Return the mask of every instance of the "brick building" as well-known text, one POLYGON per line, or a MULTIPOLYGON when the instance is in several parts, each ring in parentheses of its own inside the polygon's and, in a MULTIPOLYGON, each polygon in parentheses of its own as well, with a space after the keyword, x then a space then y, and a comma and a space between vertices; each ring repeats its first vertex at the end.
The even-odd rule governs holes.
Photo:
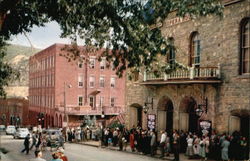
POLYGON ((140 72, 139 76, 139 80, 127 81, 126 86, 127 90, 126 97, 126 104, 127 114, 126 123, 128 127, 139 124, 144 128, 151 127, 157 130, 166 130, 170 131, 176 129, 187 131, 198 132, 201 128, 200 122, 204 121, 208 123, 216 130, 220 133, 224 132, 231 133, 236 130, 241 132, 245 136, 249 137, 250 105, 250 21, 250 7, 248 0, 228 0, 223 2, 225 7, 223 18, 213 15, 192 19, 190 17, 180 18, 171 13, 166 20, 155 26, 160 26, 163 35, 173 43, 176 49, 170 51, 167 58, 161 58, 158 64, 164 64, 167 60, 170 64, 176 61, 184 65, 188 69, 179 69, 169 75, 160 70, 157 76, 149 72, 140 72))
POLYGON ((23 98, 8 98, 6 99, 0 99, 0 124, 3 125, 8 126, 6 125, 24 126, 29 125, 28 108, 28 100, 23 98))
POLYGON ((101 61, 97 61, 101 51, 88 53, 83 47, 79 47, 82 55, 87 58, 88 62, 87 63, 80 61, 70 61, 62 55, 67 55, 67 50, 62 50, 66 46, 63 44, 55 44, 39 52, 30 58, 29 65, 30 69, 29 82, 29 98, 30 102, 29 109, 32 120, 31 121, 34 125, 39 124, 45 127, 57 127, 68 126, 73 127, 81 125, 84 121, 85 116, 91 119, 95 118, 100 121, 104 121, 120 115, 124 113, 125 98, 124 94, 125 84, 125 78, 118 78, 115 73, 111 68, 108 68, 105 58, 101 58, 101 61))

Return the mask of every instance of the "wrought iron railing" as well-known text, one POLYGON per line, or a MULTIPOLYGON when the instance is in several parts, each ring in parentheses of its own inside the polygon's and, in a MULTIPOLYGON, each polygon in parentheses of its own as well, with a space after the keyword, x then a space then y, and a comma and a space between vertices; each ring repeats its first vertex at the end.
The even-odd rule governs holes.
POLYGON ((174 71, 169 74, 167 74, 164 72, 156 72, 158 73, 152 72, 144 72, 144 81, 158 80, 162 80, 167 81, 167 80, 184 79, 190 79, 190 80, 194 79, 205 78, 209 78, 220 79, 221 75, 220 69, 220 65, 216 66, 218 67, 195 67, 193 66, 187 69, 178 69, 174 71))

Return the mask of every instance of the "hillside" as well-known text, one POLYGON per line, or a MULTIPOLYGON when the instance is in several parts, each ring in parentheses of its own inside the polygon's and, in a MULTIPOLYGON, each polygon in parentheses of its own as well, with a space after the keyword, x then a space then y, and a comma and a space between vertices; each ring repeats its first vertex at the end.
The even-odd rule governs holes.
POLYGON ((29 57, 41 50, 42 49, 32 49, 29 47, 17 45, 11 45, 7 46, 7 54, 5 58, 5 61, 9 63, 12 67, 20 72, 20 79, 12 82, 10 84, 8 87, 6 87, 7 96, 10 97, 27 97, 28 95, 28 73, 29 68, 28 63, 29 57))

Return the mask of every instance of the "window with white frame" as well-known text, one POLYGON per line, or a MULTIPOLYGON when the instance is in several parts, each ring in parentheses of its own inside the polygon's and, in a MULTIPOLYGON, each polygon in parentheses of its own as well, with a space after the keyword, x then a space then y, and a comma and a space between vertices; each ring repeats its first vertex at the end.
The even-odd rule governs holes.
POLYGON ((78 106, 82 106, 83 104, 83 97, 82 96, 78 96, 78 106))
POLYGON ((94 87, 95 83, 95 77, 94 76, 90 76, 89 81, 89 85, 92 89, 94 87))
POLYGON ((105 69, 106 64, 106 60, 103 56, 101 59, 100 65, 100 69, 105 69))
POLYGON ((104 87, 105 83, 104 77, 102 75, 100 78, 100 87, 104 87))
POLYGON ((95 58, 90 58, 90 63, 89 61, 90 65, 89 63, 90 67, 90 68, 94 69, 95 67, 95 58))
POLYGON ((113 77, 111 77, 110 84, 113 89, 115 86, 115 78, 113 77))
POLYGON ((110 106, 113 107, 115 106, 115 99, 116 98, 112 97, 110 99, 110 106))
POLYGON ((92 107, 94 107, 94 96, 90 96, 89 99, 89 105, 92 107))
POLYGON ((78 87, 83 87, 83 74, 78 74, 78 87))

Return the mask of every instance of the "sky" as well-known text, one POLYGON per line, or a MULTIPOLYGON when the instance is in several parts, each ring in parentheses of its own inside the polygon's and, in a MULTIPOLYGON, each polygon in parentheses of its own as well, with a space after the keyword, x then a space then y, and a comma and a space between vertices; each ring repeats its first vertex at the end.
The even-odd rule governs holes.
MULTIPOLYGON (((34 47, 37 48, 44 49, 50 46, 55 43, 63 43, 70 44, 70 39, 64 38, 60 38, 60 35, 61 31, 59 25, 55 22, 49 22, 51 23, 47 23, 44 27, 33 27, 31 32, 26 34, 34 47)), ((19 34, 15 36, 12 36, 11 41, 8 41, 12 44, 15 44, 22 45, 30 47, 31 46, 29 42, 26 37, 22 34, 19 34)))

